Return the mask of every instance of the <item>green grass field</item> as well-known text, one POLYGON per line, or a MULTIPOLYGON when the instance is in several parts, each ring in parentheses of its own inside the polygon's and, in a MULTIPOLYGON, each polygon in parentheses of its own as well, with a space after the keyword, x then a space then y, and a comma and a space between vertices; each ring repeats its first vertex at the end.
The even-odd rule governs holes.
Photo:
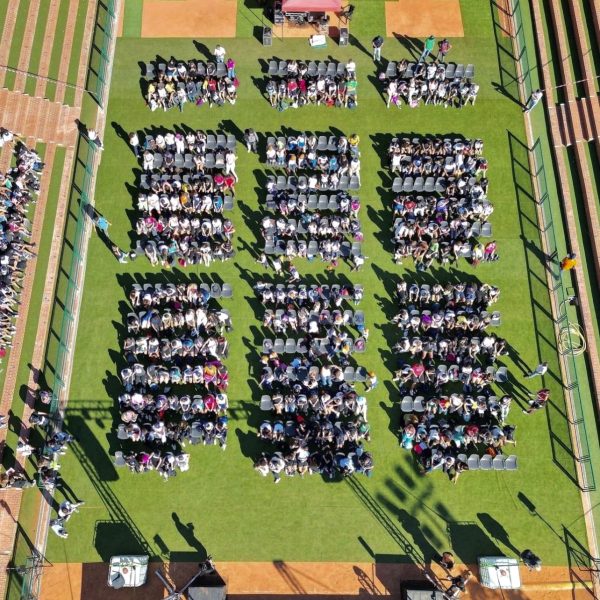
MULTIPOLYGON (((237 229, 237 257, 231 262, 189 273, 234 284, 234 298, 226 304, 233 314, 235 330, 231 335, 230 440, 226 453, 213 448, 193 448, 190 471, 167 483, 154 474, 138 476, 113 468, 109 453, 117 449, 115 414, 119 349, 118 330, 126 310, 126 283, 160 275, 143 259, 120 266, 96 235, 91 240, 66 425, 80 440, 62 461, 65 481, 87 504, 69 523, 69 542, 50 537, 47 557, 54 562, 106 561, 113 553, 144 551, 174 560, 194 560, 196 543, 179 532, 175 521, 194 522, 196 538, 219 560, 371 560, 421 561, 450 546, 463 562, 473 562, 479 554, 514 553, 531 546, 547 564, 567 564, 573 539, 585 546, 584 527, 558 376, 559 371, 531 189, 520 107, 493 87, 500 79, 491 8, 477 0, 462 0, 466 38, 453 40, 452 61, 476 64, 476 79, 482 86, 476 107, 461 111, 432 107, 387 111, 378 87, 373 63, 364 48, 381 29, 383 1, 361 4, 368 16, 357 13, 354 46, 312 51, 304 40, 275 40, 273 48, 264 48, 252 37, 254 12, 241 7, 237 39, 222 42, 236 62, 241 85, 237 105, 216 109, 187 107, 185 112, 150 113, 141 99, 138 61, 153 60, 157 54, 187 59, 199 55, 191 40, 145 40, 125 38, 118 41, 96 201, 98 209, 112 222, 111 237, 122 247, 132 246, 133 200, 125 185, 134 183, 139 166, 119 132, 178 125, 238 134, 249 126, 264 134, 288 130, 357 132, 361 136, 364 251, 369 258, 366 269, 355 275, 343 264, 336 275, 325 275, 322 264, 297 263, 307 280, 332 283, 348 280, 365 285, 366 293, 362 306, 371 332, 368 350, 358 362, 377 371, 382 384, 368 397, 375 471, 373 479, 328 483, 317 477, 286 479, 278 486, 254 473, 251 456, 255 455, 259 395, 253 382, 257 368, 261 310, 250 287, 265 274, 255 267, 253 252, 258 244, 254 226, 262 215, 259 185, 266 170, 259 158, 239 147, 237 203, 233 216, 237 229), (473 278, 500 286, 503 324, 499 332, 511 344, 511 387, 516 398, 523 398, 522 372, 517 363, 533 366, 541 359, 549 361, 552 369, 545 381, 555 398, 546 412, 525 418, 516 405, 509 419, 517 427, 519 470, 513 473, 469 472, 453 487, 442 474, 420 477, 395 436, 400 417, 387 354, 395 339, 387 323, 394 313, 389 299, 399 277, 415 277, 413 265, 394 266, 387 242, 391 223, 389 180, 382 158, 390 136, 396 134, 452 134, 483 138, 490 167, 490 197, 496 208, 492 221, 501 261, 474 269, 462 262, 456 270, 435 269, 425 277, 443 280, 473 278), (275 112, 260 94, 261 62, 273 57, 355 59, 359 76, 359 105, 356 111, 316 108, 275 112), (529 512, 527 501, 536 506, 536 513, 529 512)), ((383 57, 396 60, 409 54, 396 40, 386 40, 383 57)), ((163 273, 162 280, 176 281, 178 273, 163 273)))

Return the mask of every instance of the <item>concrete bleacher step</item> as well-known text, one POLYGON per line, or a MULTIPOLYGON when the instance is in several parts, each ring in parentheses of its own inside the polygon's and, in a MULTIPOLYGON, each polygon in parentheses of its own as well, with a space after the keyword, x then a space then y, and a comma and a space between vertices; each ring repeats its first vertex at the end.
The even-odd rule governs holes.
POLYGON ((564 146, 570 146, 572 143, 572 138, 571 134, 569 130, 570 124, 567 115, 566 104, 558 104, 556 108, 556 113, 557 115, 559 128, 561 145, 564 146))
POLYGON ((591 113, 592 110, 589 98, 585 98, 578 100, 576 104, 582 129, 582 139, 589 141, 594 138, 593 117, 591 113))

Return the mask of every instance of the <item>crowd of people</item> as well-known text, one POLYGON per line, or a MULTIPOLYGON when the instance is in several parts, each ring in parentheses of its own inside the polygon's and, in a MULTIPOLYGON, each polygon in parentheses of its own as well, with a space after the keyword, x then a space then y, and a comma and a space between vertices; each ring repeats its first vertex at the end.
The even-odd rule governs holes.
MULTIPOLYGON (((31 234, 31 223, 28 218, 29 207, 36 203, 40 187, 39 176, 44 167, 44 163, 36 152, 19 142, 15 148, 16 164, 5 173, 0 173, 0 197, 2 201, 0 210, 0 363, 6 355, 13 342, 16 327, 14 322, 19 313, 19 302, 25 270, 28 261, 35 256, 32 245, 29 241, 31 234)), ((12 141, 13 135, 5 129, 0 134, 5 143, 12 141)))
POLYGON ((228 343, 225 335, 233 326, 228 311, 212 305, 211 285, 190 282, 183 284, 134 285, 128 295, 135 312, 128 313, 126 323, 127 333, 121 345, 125 364, 119 375, 125 392, 119 396, 120 421, 117 436, 120 440, 141 445, 141 449, 129 449, 118 456, 119 466, 126 466, 137 473, 153 470, 166 479, 189 469, 189 455, 182 450, 186 443, 210 445, 218 444, 222 449, 226 449, 229 372, 222 361, 228 356, 228 343), (172 389, 178 385, 180 394, 172 389))
POLYGON ((341 259, 350 259, 357 271, 364 263, 361 246, 363 235, 358 217, 360 206, 359 198, 348 195, 347 190, 360 188, 360 165, 359 136, 319 136, 301 133, 284 137, 271 137, 267 139, 266 161, 269 166, 285 168, 289 178, 269 176, 267 180, 267 202, 269 206, 280 210, 281 217, 266 216, 262 222, 262 233, 265 243, 263 256, 260 261, 268 267, 268 255, 284 255, 289 260, 298 257, 312 260, 318 257, 328 264, 328 269, 334 269, 341 259), (327 196, 326 191, 336 191, 335 195, 327 196), (285 218, 296 213, 299 219, 285 218), (317 198, 316 191, 321 192, 321 197, 317 198))
POLYGON ((199 61, 194 59, 186 61, 180 61, 172 58, 166 63, 158 62, 156 66, 151 63, 146 64, 146 90, 145 97, 148 107, 153 111, 158 109, 167 110, 176 107, 182 112, 185 104, 191 104, 199 107, 205 105, 210 107, 236 103, 239 81, 235 73, 235 62, 231 57, 220 61, 199 61))
POLYGON ((233 199, 237 178, 236 167, 235 140, 222 135, 216 136, 200 131, 186 133, 169 131, 164 134, 146 136, 142 152, 137 134, 131 133, 130 143, 137 155, 141 155, 144 172, 142 176, 136 207, 142 213, 136 224, 136 232, 140 239, 140 247, 152 264, 168 268, 172 266, 186 266, 198 264, 209 266, 215 261, 229 260, 234 256, 233 239, 235 228, 231 220, 223 218, 223 211, 233 208, 233 199))
POLYGON ((404 59, 397 63, 393 62, 389 63, 387 69, 379 74, 379 80, 385 87, 386 103, 388 108, 393 105, 401 109, 403 104, 415 108, 422 104, 449 107, 462 108, 468 105, 475 105, 479 91, 480 86, 472 80, 474 73, 474 68, 469 64, 465 70, 464 65, 446 64, 435 60, 429 63, 423 62, 410 62, 404 59))
POLYGON ((499 257, 495 240, 483 243, 478 240, 479 236, 491 236, 491 224, 487 221, 495 209, 488 199, 487 161, 483 156, 483 142, 475 139, 426 138, 393 138, 388 148, 389 167, 392 175, 397 175, 392 188, 397 193, 393 201, 393 241, 395 245, 394 260, 398 263, 411 256, 414 260, 417 270, 425 271, 436 261, 441 264, 449 264, 466 257, 474 266, 483 261, 496 261, 499 257), (413 191, 426 193, 417 195, 413 191))
POLYGON ((369 332, 364 326, 364 317, 356 319, 360 311, 344 310, 344 302, 358 304, 364 292, 361 286, 295 285, 277 285, 260 282, 254 288, 265 309, 264 328, 276 332, 301 333, 306 336, 307 352, 295 352, 289 363, 285 362, 282 355, 273 349, 263 348, 261 377, 259 385, 264 394, 261 403, 261 409, 272 411, 274 419, 265 419, 259 427, 258 438, 274 447, 274 451, 261 454, 254 467, 263 477, 272 474, 277 484, 283 475, 290 476, 318 473, 329 479, 341 474, 347 477, 356 472, 371 476, 374 461, 362 442, 370 440, 366 396, 356 391, 356 382, 364 382, 367 393, 376 387, 377 379, 374 373, 358 368, 356 374, 343 347, 347 334, 345 330, 353 323, 362 332, 364 341, 369 332), (311 338, 326 334, 323 352, 310 343, 311 338))
POLYGON ((350 58, 347 63, 328 61, 317 63, 313 61, 301 61, 293 60, 276 62, 271 60, 269 67, 269 77, 266 82, 266 92, 271 106, 281 111, 291 108, 297 108, 309 105, 336 107, 343 107, 351 109, 357 107, 357 90, 356 63, 350 58))
POLYGON ((397 303, 399 311, 392 321, 399 329, 401 340, 392 348, 399 364, 394 376, 402 398, 403 422, 400 429, 401 446, 413 453, 420 469, 425 473, 441 468, 454 483, 462 471, 469 469, 465 452, 486 453, 496 457, 506 444, 515 443, 515 427, 506 423, 512 403, 511 395, 496 396, 491 384, 506 381, 507 373, 495 368, 498 358, 508 354, 507 342, 486 329, 500 323, 500 315, 487 310, 499 299, 500 290, 488 284, 465 283, 420 285, 402 280, 397 285, 397 303))

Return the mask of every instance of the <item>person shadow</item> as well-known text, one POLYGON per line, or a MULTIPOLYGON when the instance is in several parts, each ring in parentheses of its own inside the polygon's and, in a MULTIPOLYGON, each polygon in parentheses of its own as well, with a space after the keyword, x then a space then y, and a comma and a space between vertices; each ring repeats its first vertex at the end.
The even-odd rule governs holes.
POLYGON ((205 547, 196 536, 194 531, 195 527, 192 522, 185 524, 183 523, 176 512, 173 512, 171 516, 178 532, 183 538, 189 546, 198 552, 200 560, 205 560, 208 554, 205 547))

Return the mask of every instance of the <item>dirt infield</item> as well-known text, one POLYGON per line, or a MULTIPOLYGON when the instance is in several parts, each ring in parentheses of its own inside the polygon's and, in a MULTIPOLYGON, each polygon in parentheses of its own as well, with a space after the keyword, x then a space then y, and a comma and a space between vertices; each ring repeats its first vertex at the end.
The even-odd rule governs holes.
POLYGON ((237 14, 237 0, 220 0, 216 3, 212 0, 145 0, 143 5, 142 26, 141 36, 153 38, 197 38, 201 37, 216 38, 232 38, 236 36, 237 14))
MULTIPOLYGON (((402 564, 345 563, 288 563, 279 561, 270 563, 242 563, 222 562, 217 565, 218 571, 227 583, 229 597, 241 600, 254 600, 266 596, 283 598, 303 596, 312 600, 347 600, 377 596, 400 597, 400 582, 422 580, 423 576, 417 566, 402 564)), ((44 569, 40 600, 117 600, 123 597, 123 591, 111 590, 107 585, 108 566, 103 563, 71 564, 56 563, 44 569)), ((544 567, 541 573, 530 573, 521 568, 522 590, 503 592, 503 600, 581 600, 592 597, 585 584, 589 577, 585 572, 574 572, 565 567, 544 567)), ((163 597, 161 583, 154 573, 160 566, 164 570, 170 566, 152 563, 147 584, 141 588, 128 590, 126 595, 128 600, 150 600, 163 597)), ((171 565, 168 576, 179 587, 185 584, 197 571, 197 563, 176 563, 171 565)), ((498 592, 473 583, 468 588, 472 598, 487 600, 498 599, 498 592)), ((433 570, 439 578, 444 576, 443 570, 434 565, 433 570)), ((457 567, 453 573, 458 574, 463 568, 457 567)))
POLYGON ((459 0, 393 0, 385 3, 386 31, 388 38, 397 35, 412 37, 426 37, 430 35, 449 37, 464 37, 464 31, 459 0))

